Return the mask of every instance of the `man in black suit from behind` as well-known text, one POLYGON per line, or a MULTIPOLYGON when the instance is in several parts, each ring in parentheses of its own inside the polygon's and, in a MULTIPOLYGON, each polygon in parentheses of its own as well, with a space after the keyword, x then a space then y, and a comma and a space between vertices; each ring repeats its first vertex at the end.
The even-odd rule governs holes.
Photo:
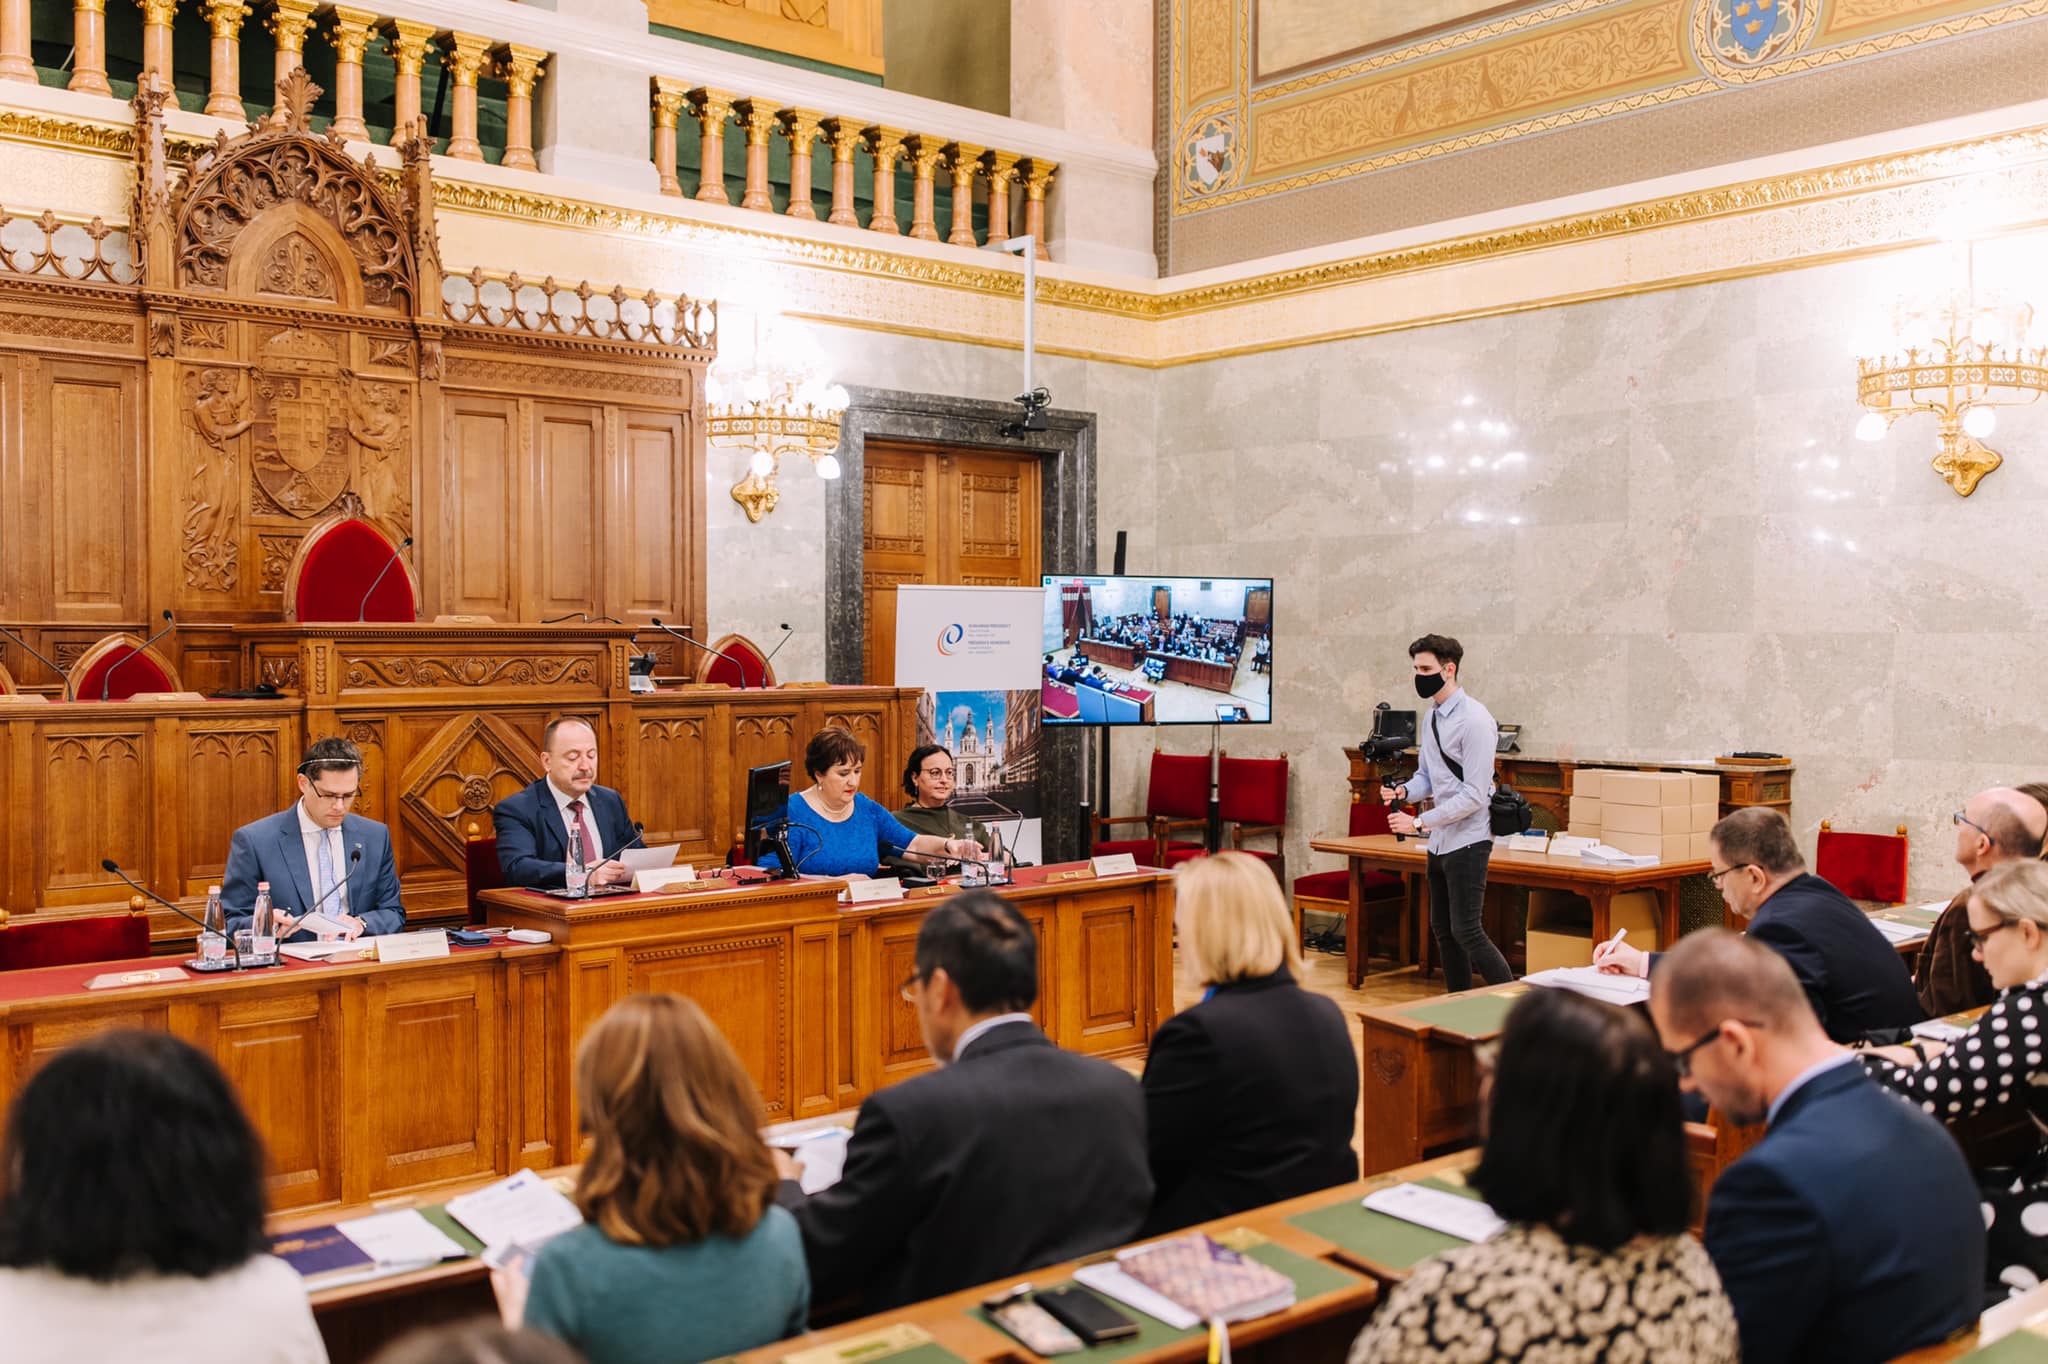
MULTIPOLYGON (((1829 1038, 1846 1045, 1874 1035, 1889 1040, 1925 1017, 1908 971, 1897 951, 1872 924, 1870 918, 1832 884, 1808 872, 1784 815, 1767 807, 1749 807, 1722 818, 1710 831, 1710 874, 1732 915, 1747 922, 1747 937, 1776 951, 1789 963, 1829 1038)), ((1646 954, 1624 944, 1597 949, 1595 963, 1609 973, 1648 975, 1660 968, 1660 954, 1646 954)))
POLYGON ((565 716, 552 721, 543 731, 541 758, 543 777, 498 803, 493 812, 500 868, 509 886, 542 889, 565 887, 570 828, 577 828, 586 867, 596 867, 589 884, 598 887, 631 880, 632 872, 611 858, 637 837, 622 797, 614 790, 597 785, 598 755, 595 728, 581 717, 565 716))
POLYGON ((1955 1141, 1933 1118, 1881 1088, 1848 1051, 1823 1032, 1787 960, 1755 939, 1713 928, 1686 936, 1661 962, 1651 982, 1650 1015, 1685 1087, 1740 1124, 1768 1123, 1765 1137, 1714 1180, 1702 1240, 1735 1310, 1744 1364, 1774 1364, 1826 1360, 1839 1364, 1872 1364, 1942 1340, 1978 1318, 1986 1250, 1977 1187, 1955 1141))
POLYGON ((1029 924, 1011 903, 991 891, 970 891, 940 904, 927 915, 917 939, 914 973, 902 993, 916 1008, 926 1045, 941 1067, 875 1093, 862 1102, 840 1182, 807 1198, 795 1184, 799 1166, 778 1152, 785 1179, 777 1197, 799 1220, 816 1303, 858 1293, 863 1311, 880 1311, 1103 1250, 1134 1239, 1152 1199, 1142 1096, 1136 1079, 1105 1062, 1064 1051, 1051 1042, 1026 1013, 1037 996, 1037 942, 1029 924))

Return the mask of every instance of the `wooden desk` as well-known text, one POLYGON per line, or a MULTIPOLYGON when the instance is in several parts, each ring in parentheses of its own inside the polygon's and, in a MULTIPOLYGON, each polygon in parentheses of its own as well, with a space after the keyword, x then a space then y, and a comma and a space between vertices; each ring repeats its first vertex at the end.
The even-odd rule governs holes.
MULTIPOLYGON (((854 1107, 866 1094, 931 1067, 913 1007, 900 999, 899 986, 913 971, 915 938, 927 910, 954 890, 937 887, 892 903, 842 907, 838 880, 804 879, 708 893, 621 896, 574 902, 511 888, 484 893, 493 924, 546 930, 563 949, 553 968, 562 1014, 523 1047, 530 1057, 550 1043, 551 1118, 565 1131, 576 1131, 569 1071, 574 1049, 591 1024, 619 997, 638 991, 673 991, 697 999, 735 1048, 760 1091, 769 1123, 825 1115, 854 1107)), ((1003 889, 1039 934, 1039 991, 1032 1015, 1056 1043, 1071 1050, 1108 1057, 1141 1055, 1173 1007, 1172 947, 1173 893, 1170 874, 1148 870, 1116 878, 1071 877, 1076 866, 1019 870, 1019 884, 1003 889)))
POLYGON ((1083 637, 1076 642, 1075 648, 1085 655, 1090 662, 1100 663, 1135 672, 1140 666, 1142 654, 1140 650, 1132 646, 1113 643, 1105 640, 1083 637))
MULTIPOLYGON (((1658 898, 1661 946, 1669 947, 1679 935, 1679 884, 1686 876, 1706 874, 1711 864, 1704 860, 1660 863, 1642 867, 1601 868, 1574 858, 1556 858, 1546 854, 1502 851, 1496 847, 1489 861, 1488 884, 1565 890, 1586 897, 1593 907, 1592 937, 1595 942, 1610 938, 1609 911, 1613 895, 1628 890, 1648 890, 1658 898)), ((1346 979, 1355 987, 1362 978, 1366 959, 1365 926, 1362 911, 1362 877, 1367 871, 1385 870, 1405 877, 1411 906, 1403 918, 1403 957, 1411 921, 1426 940, 1428 932, 1425 839, 1375 835, 1363 837, 1329 837, 1312 840, 1311 849, 1347 857, 1349 870, 1346 979)))
POLYGON ((1148 656, 1164 664, 1164 680, 1179 682, 1204 689, 1228 693, 1234 688, 1236 666, 1234 662, 1213 662, 1165 652, 1153 651, 1148 656))
MULTIPOLYGON (((1496 777, 1516 787, 1534 807, 1551 813, 1559 830, 1566 829, 1575 773, 1580 768, 1681 771, 1716 774, 1720 780, 1720 814, 1725 815, 1736 809, 1763 804, 1789 816, 1794 765, 1790 760, 1766 763, 1734 763, 1699 757, 1663 760, 1634 757, 1606 758, 1517 753, 1497 756, 1496 777)), ((1386 764, 1367 762, 1355 746, 1344 750, 1350 760, 1349 783, 1353 802, 1380 804, 1378 792, 1382 779, 1405 767, 1412 771, 1414 749, 1399 761, 1386 764)))
POLYGON ((466 1178, 558 1163, 567 1129, 546 1102, 547 1049, 538 1043, 561 1010, 554 945, 458 948, 448 957, 397 963, 288 964, 265 970, 197 976, 172 983, 88 991, 84 984, 96 975, 172 964, 166 959, 0 973, 0 1106, 4 1106, 44 1060, 70 1043, 117 1028, 140 1027, 173 1033, 211 1055, 228 1075, 267 1148, 271 1206, 292 1208, 360 1202, 466 1178))

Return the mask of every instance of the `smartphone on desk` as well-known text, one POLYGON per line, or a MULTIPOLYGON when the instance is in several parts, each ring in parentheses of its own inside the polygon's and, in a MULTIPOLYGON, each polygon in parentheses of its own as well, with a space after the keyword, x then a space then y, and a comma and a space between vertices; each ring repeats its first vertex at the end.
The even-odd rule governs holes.
POLYGON ((1069 1286, 1060 1289, 1041 1291, 1034 1295, 1034 1300, 1056 1320, 1070 1329, 1090 1346, 1131 1339, 1139 1334, 1139 1324, 1085 1288, 1069 1286))

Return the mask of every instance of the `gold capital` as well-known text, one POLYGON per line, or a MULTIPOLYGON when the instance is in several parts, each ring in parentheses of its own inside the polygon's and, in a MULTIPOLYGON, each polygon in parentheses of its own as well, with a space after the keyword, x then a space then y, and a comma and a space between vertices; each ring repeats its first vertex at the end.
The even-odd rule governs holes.
POLYGON ((790 141, 793 151, 808 152, 812 143, 820 136, 824 120, 821 115, 811 111, 799 109, 784 109, 779 116, 784 135, 790 141))
POLYGON ((543 63, 548 54, 545 50, 516 44, 505 44, 501 50, 501 65, 511 98, 531 97, 534 85, 545 75, 543 63))
POLYGON ((144 16, 146 26, 158 27, 169 26, 173 24, 178 6, 178 0, 139 0, 144 16))
POLYGON ((672 128, 677 126, 681 112, 687 102, 688 90, 682 82, 655 76, 652 80, 653 88, 653 105, 657 127, 672 128))
POLYGON ((1030 157, 1021 164, 1027 200, 1043 200, 1057 172, 1057 163, 1030 157))
POLYGON ((336 6, 331 12, 332 22, 329 36, 340 63, 360 64, 363 53, 375 32, 379 17, 374 12, 336 6))
POLYGON ((835 162, 851 162, 855 151, 863 145, 865 138, 865 125, 846 119, 836 117, 820 121, 820 127, 832 149, 835 162))
POLYGON ((905 135, 901 130, 878 126, 872 126, 865 130, 864 136, 875 161, 877 173, 888 173, 901 157, 905 149, 903 144, 905 135))
POLYGON ((692 107, 692 115, 708 133, 722 131, 722 124, 733 115, 734 107, 731 98, 722 92, 705 87, 698 87, 688 91, 688 98, 692 107))
POLYGON ((437 31, 436 25, 406 20, 390 20, 385 27, 389 36, 387 51, 396 64, 400 75, 419 76, 429 43, 437 31))
POLYGON ((1014 154, 991 150, 982 157, 983 172, 992 183, 1006 183, 1015 180, 1020 158, 1014 154))
POLYGON ((744 98, 732 102, 738 126, 746 132, 748 146, 766 146, 771 135, 780 125, 780 107, 774 103, 750 98, 744 98))
POLYGON ((455 85, 459 87, 474 86, 491 46, 491 39, 463 32, 450 32, 443 41, 440 57, 443 66, 450 70, 455 85))
POLYGON ((306 34, 311 29, 317 5, 310 0, 274 0, 271 13, 266 17, 265 26, 275 37, 279 48, 290 53, 302 52, 306 34))
MULTIPOLYGON (((242 23, 251 13, 250 8, 238 0, 205 0, 205 9, 213 37, 223 39, 233 39, 237 37, 242 23)), ((104 0, 94 0, 95 8, 104 0)))

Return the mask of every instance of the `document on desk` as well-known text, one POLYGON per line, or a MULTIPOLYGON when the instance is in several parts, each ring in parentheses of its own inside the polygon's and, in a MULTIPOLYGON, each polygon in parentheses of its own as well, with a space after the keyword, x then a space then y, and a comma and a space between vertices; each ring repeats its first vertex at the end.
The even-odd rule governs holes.
POLYGON ((1487 1241, 1502 1229, 1506 1223, 1489 1206, 1478 1200, 1412 1183, 1403 1183, 1368 1195, 1362 1202, 1367 1209, 1471 1242, 1487 1241))
POLYGON ((381 1266, 423 1266, 443 1260, 464 1258, 464 1248, 430 1222, 418 1210, 405 1210, 349 1220, 335 1224, 338 1229, 381 1266))
POLYGON ((1901 922, 1873 916, 1870 921, 1891 945, 1896 945, 1927 939, 1930 935, 1930 928, 1920 925, 1901 922))
POLYGON ((1526 984, 1542 987, 1566 989, 1611 1003, 1624 1006, 1645 1001, 1649 998, 1649 981, 1641 977, 1604 973, 1592 966, 1554 968, 1529 974, 1523 978, 1526 984))
POLYGON ((313 941, 280 944, 279 950, 284 956, 303 961, 324 961, 337 959, 366 958, 375 956, 376 950, 372 939, 313 941))
POLYGON ((1970 1026, 1960 1025, 1944 1019, 1931 1019, 1910 1026, 1910 1035, 1927 1040, 1949 1044, 1966 1035, 1970 1030, 1970 1026))
POLYGON ((620 851, 617 855, 621 864, 633 872, 659 870, 673 866, 679 851, 679 843, 648 848, 630 848, 620 851))
POLYGON ((489 1248, 517 1243, 533 1246, 581 1224, 582 1218, 576 1206, 530 1168, 477 1192, 452 1199, 446 1204, 447 1212, 489 1248))
POLYGON ((799 1184, 806 1195, 815 1194, 836 1184, 842 1176, 852 1129, 836 1125, 805 1133, 797 1137, 776 1140, 771 1143, 789 1152, 802 1166, 799 1184))

